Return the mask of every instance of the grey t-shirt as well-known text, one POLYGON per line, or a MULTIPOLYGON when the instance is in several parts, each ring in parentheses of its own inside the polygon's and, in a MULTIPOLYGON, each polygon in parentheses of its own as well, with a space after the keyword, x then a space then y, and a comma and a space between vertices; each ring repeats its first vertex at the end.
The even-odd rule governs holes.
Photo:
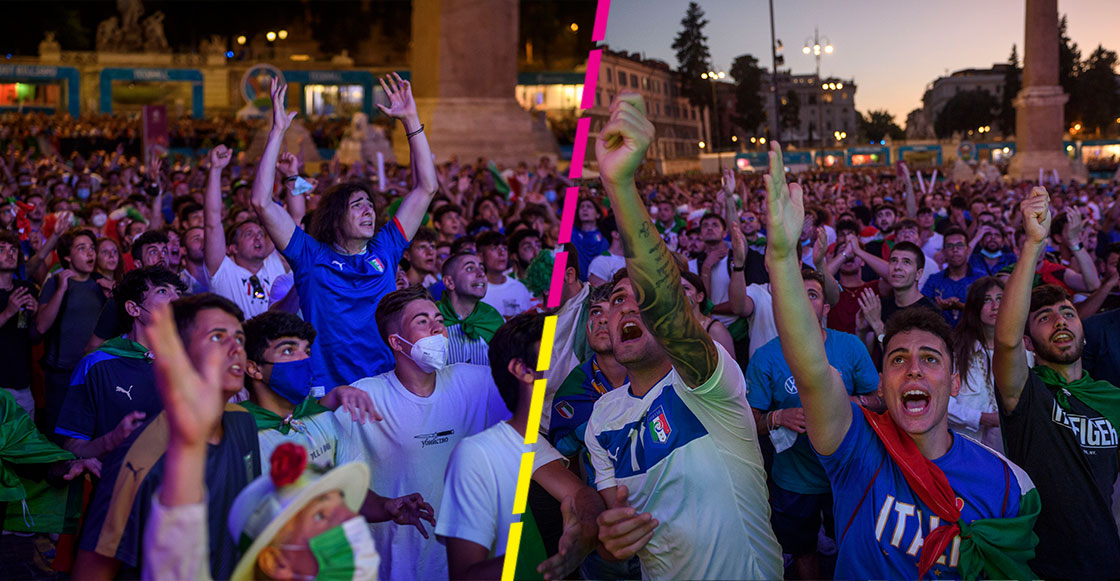
MULTIPOLYGON (((53 325, 44 335, 45 347, 45 363, 53 368, 62 369, 73 369, 82 357, 97 322, 106 299, 102 287, 95 281, 98 275, 94 275, 82 283, 71 278, 57 317, 53 325)), ((39 298, 41 307, 49 302, 57 290, 57 276, 51 276, 45 283, 39 298)))

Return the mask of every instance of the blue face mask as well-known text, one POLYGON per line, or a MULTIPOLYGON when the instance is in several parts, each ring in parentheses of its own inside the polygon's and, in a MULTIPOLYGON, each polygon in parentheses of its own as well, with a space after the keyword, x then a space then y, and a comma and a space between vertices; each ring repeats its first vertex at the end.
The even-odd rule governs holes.
POLYGON ((75 192, 77 197, 82 200, 85 200, 89 198, 91 194, 91 190, 88 188, 77 188, 75 192))
POLYGON ((309 396, 312 380, 312 367, 310 357, 296 361, 278 362, 274 363, 270 379, 269 387, 279 395, 294 405, 299 405, 309 396))
POLYGON ((546 190, 545 193, 546 200, 550 203, 555 203, 557 198, 557 194, 555 190, 546 190))

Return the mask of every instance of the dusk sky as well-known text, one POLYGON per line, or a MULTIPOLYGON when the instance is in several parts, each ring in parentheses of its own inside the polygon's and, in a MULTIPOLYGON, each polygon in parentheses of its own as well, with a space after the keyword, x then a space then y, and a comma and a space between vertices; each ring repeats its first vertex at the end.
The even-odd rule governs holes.
MULTIPOLYGON (((919 107, 926 86, 940 76, 964 68, 984 68, 1007 61, 1013 44, 1018 45, 1021 60, 1023 53, 1025 0, 941 0, 920 2, 915 0, 774 0, 776 37, 784 43, 785 66, 797 74, 814 73, 814 58, 801 52, 806 40, 811 40, 816 25, 835 47, 834 54, 822 56, 821 75, 856 80, 855 106, 861 112, 886 108, 902 126, 909 111, 919 107)), ((635 52, 678 66, 672 46, 688 4, 688 0, 612 0, 605 42, 613 49, 635 52)), ((700 0, 708 24, 705 29, 715 68, 728 72, 736 55, 753 54, 767 70, 771 64, 768 2, 764 0, 700 0)), ((1059 14, 1068 14, 1070 38, 1080 47, 1083 59, 1100 44, 1113 51, 1120 51, 1120 0, 1067 0, 1058 3, 1059 14)))

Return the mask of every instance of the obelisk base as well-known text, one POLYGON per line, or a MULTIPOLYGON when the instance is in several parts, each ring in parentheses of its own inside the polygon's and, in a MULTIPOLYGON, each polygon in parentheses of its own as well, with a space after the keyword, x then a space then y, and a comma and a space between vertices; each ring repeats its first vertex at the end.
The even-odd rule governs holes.
MULTIPOLYGON (((438 163, 446 162, 454 155, 462 163, 472 163, 481 156, 508 166, 524 161, 532 167, 541 156, 557 157, 559 152, 556 140, 544 120, 535 118, 513 99, 443 98, 417 98, 417 107, 432 151, 438 163)), ((406 136, 402 126, 396 123, 392 140, 395 154, 403 162, 409 156, 406 136)))
POLYGON ((1040 168, 1049 174, 1056 170, 1063 182, 1071 178, 1070 159, 1061 148, 1064 117, 1063 107, 1069 98, 1060 86, 1039 86, 1023 89, 1013 102, 1017 112, 1016 127, 1016 152, 1011 160, 1008 173, 1009 177, 1020 180, 1037 180, 1040 168))

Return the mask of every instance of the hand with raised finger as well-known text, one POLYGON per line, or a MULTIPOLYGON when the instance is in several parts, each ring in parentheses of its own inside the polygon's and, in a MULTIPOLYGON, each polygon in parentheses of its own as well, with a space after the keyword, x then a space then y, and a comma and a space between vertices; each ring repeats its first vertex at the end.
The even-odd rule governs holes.
POLYGON ((1067 244, 1072 244, 1080 241, 1084 226, 1083 219, 1080 212, 1075 208, 1067 208, 1066 212, 1067 222, 1063 234, 1067 244))
POLYGON ((600 175, 605 184, 615 186, 633 183, 634 177, 654 134, 654 127, 646 118, 644 104, 641 96, 635 93, 627 92, 617 96, 611 106, 609 120, 600 132, 596 145, 596 154, 600 169, 600 175))
POLYGON ((1035 187, 1019 206, 1023 217, 1023 224, 1028 240, 1040 245, 1049 235, 1052 218, 1050 208, 1050 198, 1048 192, 1043 188, 1035 187))
POLYGON ((389 100, 389 107, 377 103, 377 107, 385 114, 394 118, 404 118, 418 115, 416 105, 411 90, 411 84, 395 72, 390 75, 380 78, 379 81, 389 100))
POLYGON ((287 112, 285 108, 287 88, 287 84, 275 77, 271 79, 270 90, 270 94, 272 106, 272 130, 282 132, 288 129, 297 113, 297 111, 287 112))
POLYGON ((616 505, 600 514, 597 521, 599 527, 598 538, 604 549, 615 559, 621 561, 632 557, 651 540, 659 523, 650 513, 638 514, 636 510, 628 505, 628 488, 623 484, 616 488, 616 505))
POLYGON ((722 192, 726 194, 728 200, 733 200, 736 184, 736 180, 734 170, 729 167, 725 167, 722 172, 722 192))
POLYGON ((767 234, 767 252, 777 257, 782 258, 796 254, 805 220, 805 212, 801 185, 787 183, 780 144, 772 141, 770 156, 770 173, 766 176, 768 209, 767 234))

